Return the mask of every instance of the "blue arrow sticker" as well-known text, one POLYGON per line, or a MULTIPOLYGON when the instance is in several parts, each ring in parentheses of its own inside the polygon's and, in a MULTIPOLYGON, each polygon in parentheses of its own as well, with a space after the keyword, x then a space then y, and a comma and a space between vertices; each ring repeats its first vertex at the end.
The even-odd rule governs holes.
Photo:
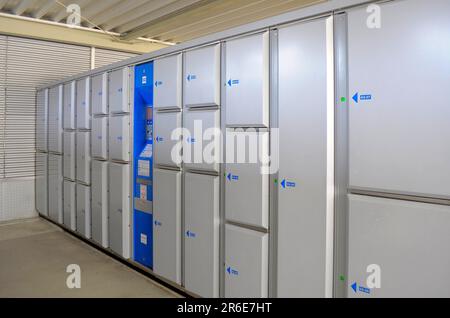
POLYGON ((234 85, 237 85, 241 82, 238 80, 234 80, 230 79, 227 83, 230 87, 234 85))
POLYGON ((162 137, 157 136, 156 139, 157 142, 160 143, 158 142, 163 142, 164 140, 164 138, 162 137))
POLYGON ((359 94, 359 92, 357 92, 353 95, 352 99, 357 103, 359 103, 361 101, 371 101, 372 99, 372 95, 370 94, 359 94))
POLYGON ((163 82, 161 81, 156 81, 155 84, 156 87, 163 85, 163 82))
POLYGON ((356 294, 357 290, 357 283, 356 282, 352 284, 351 287, 356 294))
POLYGON ((196 80, 197 78, 197 76, 195 75, 188 75, 187 78, 188 81, 196 80))
POLYGON ((155 226, 162 226, 162 223, 156 220, 154 222, 155 226))
POLYGON ((187 139, 187 143, 192 143, 192 144, 196 142, 196 139, 192 137, 188 137, 187 139))
POLYGON ((186 233, 186 236, 190 238, 196 238, 196 233, 194 233, 188 230, 186 233))
POLYGON ((239 274, 240 273, 236 270, 230 267, 229 266, 226 270, 228 274, 234 276, 238 276, 239 274))
POLYGON ((359 285, 355 282, 351 285, 351 287, 354 293, 360 292, 368 294, 372 293, 371 292, 371 290, 369 288, 359 285))
POLYGON ((231 174, 230 172, 227 176, 227 179, 230 181, 239 181, 239 176, 231 174))
POLYGON ((281 183, 280 183, 283 189, 290 188, 294 188, 296 187, 296 183, 291 181, 289 181, 285 179, 283 179, 281 183))

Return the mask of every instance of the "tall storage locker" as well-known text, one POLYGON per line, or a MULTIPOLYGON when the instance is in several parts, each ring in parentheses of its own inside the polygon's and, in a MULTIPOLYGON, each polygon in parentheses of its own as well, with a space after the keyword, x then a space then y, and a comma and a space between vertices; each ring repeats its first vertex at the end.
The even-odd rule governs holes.
POLYGON ((111 113, 128 113, 130 108, 129 87, 130 75, 130 71, 128 67, 123 68, 118 70, 112 71, 109 75, 109 109, 111 113))
POLYGON ((104 160, 108 159, 108 117, 94 117, 92 120, 92 157, 97 158, 104 160))
POLYGON ((278 36, 279 57, 279 154, 277 265, 277 285, 278 297, 331 297, 333 282, 333 245, 334 181, 334 93, 333 36, 333 18, 320 19, 280 28, 278 36))
POLYGON ((92 115, 108 115, 108 85, 107 87, 108 81, 108 76, 107 72, 102 74, 91 77, 91 81, 92 87, 91 97, 92 115))
POLYGON ((450 252, 448 245, 450 238, 450 206, 389 199, 358 195, 349 195, 349 222, 348 279, 349 285, 355 284, 356 291, 359 291, 359 287, 370 288, 370 294, 357 292, 349 287, 347 292, 349 297, 379 297, 383 298, 400 297, 450 297, 450 286, 447 281, 450 276, 450 252), (380 266, 381 270, 381 288, 371 288, 367 285, 368 267, 373 264, 380 266))
POLYGON ((93 160, 92 163, 92 234, 92 239, 106 248, 108 247, 108 162, 93 160))
POLYGON ((49 187, 48 185, 49 197, 49 216, 52 220, 61 224, 63 223, 63 160, 61 155, 49 154, 49 175, 48 179, 49 187))
POLYGON ((185 53, 184 92, 184 102, 187 107, 195 107, 218 106, 220 105, 220 71, 221 67, 220 62, 220 44, 214 45, 192 50, 185 53))
POLYGON ((76 121, 75 123, 76 115, 76 81, 71 82, 64 85, 63 107, 64 113, 64 129, 69 129, 73 130, 76 129, 76 121))
POLYGON ((226 239, 225 246, 225 297, 230 298, 261 298, 268 297, 268 234, 255 231, 248 229, 227 224, 225 227, 225 235, 226 239))
POLYGON ((48 216, 48 191, 47 193, 48 185, 48 154, 44 153, 36 152, 36 177, 35 181, 36 201, 36 208, 39 213, 43 215, 48 216))
POLYGON ((63 195, 64 215, 64 225, 74 231, 76 230, 76 212, 77 214, 76 205, 76 183, 68 180, 64 180, 63 187, 63 191, 64 197, 63 195))
POLYGON ((178 54, 171 56, 162 58, 154 61, 154 78, 155 82, 154 87, 154 109, 181 109, 182 105, 182 54, 178 54))
POLYGON ((176 153, 181 154, 182 144, 181 141, 182 136, 172 136, 173 132, 181 129, 181 112, 154 112, 154 160, 155 164, 159 165, 177 167, 181 166, 181 156, 178 158, 172 158, 172 152, 178 142, 180 151, 176 153), (174 140, 171 137, 179 137, 174 140))
POLYGON ((433 1, 431 6, 422 1, 398 1, 382 4, 382 28, 372 29, 367 27, 366 22, 367 14, 363 8, 351 10, 348 16, 349 89, 351 98, 349 100, 349 141, 350 187, 355 188, 391 193, 411 194, 416 196, 450 198, 450 150, 448 143, 450 135, 450 94, 448 90, 450 61, 444 51, 448 51, 433 41, 440 41, 429 35, 417 36, 417 28, 432 26, 433 33, 447 39, 450 34, 450 2, 443 0, 433 1))
POLYGON ((109 134, 109 154, 111 160, 115 160, 127 162, 130 161, 130 122, 129 115, 121 115, 119 116, 114 116, 110 117, 109 134))
MULTIPOLYGON (((269 136, 268 132, 234 132, 227 135, 228 140, 234 138, 234 145, 235 163, 227 163, 225 168, 226 172, 225 195, 225 213, 227 220, 233 221, 242 224, 268 229, 269 223, 269 177, 268 173, 264 171, 263 162, 245 163, 237 163, 239 154, 238 149, 241 140, 247 144, 246 148, 245 158, 251 158, 250 149, 254 148, 250 144, 253 142, 257 142, 258 153, 267 157, 269 149, 269 136)), ((261 158, 254 158, 258 160, 263 159, 262 155, 261 158)))
POLYGON ((77 192, 76 199, 77 197, 76 204, 76 219, 77 229, 78 233, 79 233, 87 238, 91 238, 91 187, 81 184, 76 184, 76 194, 77 192))
POLYGON ((44 152, 48 151, 48 93, 48 89, 44 89, 37 92, 37 103, 36 108, 37 106, 36 115, 37 115, 36 122, 36 146, 37 150, 44 152))
POLYGON ((74 132, 65 131, 64 134, 64 155, 63 153, 64 161, 64 178, 74 181, 76 177, 75 172, 76 160, 75 151, 76 151, 75 147, 75 143, 76 133, 74 132))
POLYGON ((130 165, 126 164, 110 163, 109 166, 109 223, 109 245, 112 250, 118 254, 122 255, 126 259, 130 258, 130 193, 130 165))
POLYGON ((49 141, 48 150, 51 152, 58 153, 62 153, 63 149, 63 112, 62 105, 63 91, 63 87, 64 86, 60 85, 55 87, 50 88, 49 93, 49 120, 48 143, 49 141))
POLYGON ((184 111, 184 128, 187 130, 183 136, 184 140, 183 150, 184 156, 185 168, 190 169, 219 172, 220 154, 221 154, 220 149, 221 142, 220 137, 220 110, 216 109, 205 109, 184 111))
POLYGON ((184 239, 185 245, 184 257, 185 287, 190 291, 195 293, 203 297, 219 297, 219 226, 220 222, 219 209, 219 177, 207 175, 187 173, 185 176, 185 228, 184 239))
POLYGON ((153 216, 154 220, 153 229, 154 237, 153 262, 154 260, 153 269, 155 273, 177 284, 181 284, 181 172, 169 170, 154 169, 154 207, 153 216))
POLYGON ((76 87, 77 121, 77 129, 91 129, 91 121, 90 114, 91 116, 90 93, 90 77, 85 78, 77 81, 76 87))
POLYGON ((78 131, 77 134, 77 140, 76 147, 77 151, 76 154, 76 162, 77 166, 76 173, 76 180, 82 183, 87 184, 91 184, 91 156, 90 152, 91 152, 90 146, 91 138, 91 133, 86 131, 78 131))
POLYGON ((236 39, 226 42, 226 111, 227 125, 231 127, 268 127, 269 123, 269 32, 263 33, 236 39))

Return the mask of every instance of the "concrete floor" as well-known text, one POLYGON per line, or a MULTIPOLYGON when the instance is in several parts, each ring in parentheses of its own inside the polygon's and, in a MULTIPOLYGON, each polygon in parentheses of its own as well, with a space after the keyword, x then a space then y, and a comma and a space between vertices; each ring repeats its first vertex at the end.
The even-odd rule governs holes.
POLYGON ((0 223, 0 298, 31 297, 144 297, 158 298, 178 297, 178 295, 90 246, 66 233, 56 226, 42 219, 37 218, 30 220, 6 223, 0 223), (67 266, 71 264, 78 264, 81 269, 81 289, 69 289, 65 283, 69 275, 66 271, 67 266))

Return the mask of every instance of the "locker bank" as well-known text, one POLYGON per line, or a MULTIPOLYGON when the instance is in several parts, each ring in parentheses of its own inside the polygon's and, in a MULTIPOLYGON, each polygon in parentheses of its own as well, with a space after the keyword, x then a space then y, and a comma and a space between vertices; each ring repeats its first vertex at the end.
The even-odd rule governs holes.
POLYGON ((383 1, 333 0, 210 35, 95 69, 42 87, 37 91, 36 164, 36 209, 41 216, 149 274, 176 289, 198 298, 304 298, 450 297, 450 93, 450 2, 446 0, 405 0, 383 1), (381 26, 370 20, 372 12, 381 13, 381 26), (256 140, 256 149, 240 147, 249 144, 256 140), (235 160, 241 154, 245 161, 235 160))

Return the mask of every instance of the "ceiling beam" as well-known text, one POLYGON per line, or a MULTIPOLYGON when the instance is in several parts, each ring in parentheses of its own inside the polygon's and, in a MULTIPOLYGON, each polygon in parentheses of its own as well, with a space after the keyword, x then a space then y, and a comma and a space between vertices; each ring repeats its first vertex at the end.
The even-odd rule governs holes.
POLYGON ((95 16, 90 20, 97 25, 101 25, 109 21, 114 18, 116 18, 122 15, 127 15, 131 11, 137 8, 137 10, 142 12, 142 6, 148 2, 148 0, 137 0, 133 1, 122 1, 117 5, 110 8, 102 12, 95 16))
MULTIPOLYGON (((139 20, 143 18, 149 17, 154 11, 171 5, 175 2, 179 2, 176 0, 155 0, 147 2, 145 5, 130 11, 126 12, 122 15, 114 20, 107 23, 103 26, 104 29, 110 31, 118 28, 122 30, 124 25, 127 26, 130 24, 138 23, 137 26, 148 21, 140 22, 139 20)), ((127 31, 133 28, 133 25, 125 30, 127 31)), ((123 32, 117 31, 119 33, 123 32)))
POLYGON ((30 38, 78 45, 130 52, 140 54, 150 52, 161 49, 168 46, 163 44, 146 41, 141 41, 127 42, 121 41, 116 37, 104 33, 100 31, 94 31, 89 29, 77 27, 70 27, 65 24, 52 22, 30 18, 17 16, 8 14, 0 13, 0 34, 30 38))
MULTIPOLYGON (((122 36, 122 39, 127 40, 135 39, 144 36, 149 33, 156 23, 161 20, 177 16, 185 12, 209 3, 216 2, 218 0, 184 0, 178 2, 185 4, 178 7, 174 10, 168 13, 166 10, 158 10, 152 13, 146 17, 148 22, 142 25, 122 36)), ((124 32, 119 31, 120 34, 124 32)))
POLYGON ((39 19, 45 16, 56 4, 55 0, 47 0, 47 2, 43 5, 36 11, 31 14, 32 17, 38 19, 39 19))
POLYGON ((35 1, 36 0, 21 0, 12 11, 14 15, 21 15, 31 6, 32 6, 35 1))

